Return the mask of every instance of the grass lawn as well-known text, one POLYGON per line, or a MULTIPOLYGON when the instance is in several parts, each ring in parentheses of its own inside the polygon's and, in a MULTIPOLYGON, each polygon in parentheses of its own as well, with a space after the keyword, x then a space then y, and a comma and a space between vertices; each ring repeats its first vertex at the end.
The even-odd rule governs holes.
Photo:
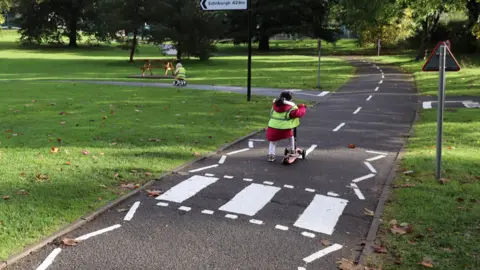
MULTIPOLYGON (((480 96, 480 57, 471 55, 461 55, 456 57, 460 64, 462 69, 458 72, 447 72, 446 79, 446 96, 480 96)), ((408 72, 414 75, 417 85, 421 95, 426 95, 437 96, 438 90, 438 72, 423 72, 421 69, 425 61, 414 61, 414 55, 401 55, 399 56, 389 56, 373 57, 370 59, 396 65, 408 72)))
POLYGON ((244 95, 205 91, 164 89, 143 87, 95 86, 83 84, 65 84, 41 82, 0 82, 0 244, 0 261, 15 252, 86 213, 129 191, 120 187, 121 183, 142 184, 173 168, 196 158, 194 154, 206 154, 224 144, 266 126, 271 98, 252 97, 253 102, 247 104, 244 95), (254 110, 261 113, 251 115, 254 110))
POLYGON ((445 118, 444 135, 443 176, 447 182, 441 185, 434 177, 435 165, 436 122, 436 110, 422 110, 421 119, 415 127, 415 136, 411 139, 394 184, 400 187, 393 190, 382 218, 383 222, 380 232, 380 240, 388 250, 389 254, 382 258, 385 269, 426 269, 417 263, 424 261, 433 263, 433 269, 480 269, 480 247, 478 243, 480 236, 480 175, 480 115, 478 110, 470 109, 460 109, 455 112, 446 112, 445 118), (402 235, 392 234, 389 222, 393 219, 397 220, 398 224, 406 222, 413 226, 413 232, 402 235), (400 171, 413 170, 414 174, 405 174, 400 171), (411 187, 401 187, 406 184, 411 187), (400 261, 400 266, 394 263, 400 261))
MULTIPOLYGON (((129 52, 110 46, 70 48, 49 48, 44 46, 36 49, 20 48, 15 42, 18 38, 18 34, 13 31, 1 31, 0 36, 0 80, 52 80, 59 79, 126 80, 130 81, 139 79, 129 79, 125 76, 141 74, 140 69, 144 59, 168 59, 162 56, 158 48, 150 45, 141 45, 137 54, 135 63, 127 63, 129 52)), ((273 55, 255 55, 252 59, 252 87, 265 87, 307 89, 312 89, 316 86, 318 62, 316 56, 296 55, 273 55)), ((210 61, 202 62, 195 59, 185 59, 184 64, 190 84, 199 84, 237 86, 246 86, 247 64, 246 49, 243 55, 213 57, 210 61)), ((323 90, 334 91, 347 82, 354 72, 354 68, 342 59, 331 57, 324 57, 321 63, 321 78, 323 90)), ((163 67, 154 69, 154 74, 164 74, 163 67)), ((171 82, 171 80, 159 80, 165 82, 171 82)))

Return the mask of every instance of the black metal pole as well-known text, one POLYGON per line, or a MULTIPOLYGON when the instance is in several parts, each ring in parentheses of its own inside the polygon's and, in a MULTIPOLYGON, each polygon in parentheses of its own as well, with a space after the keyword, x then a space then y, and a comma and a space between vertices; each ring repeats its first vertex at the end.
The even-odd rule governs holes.
POLYGON ((248 4, 248 37, 249 41, 248 48, 248 70, 247 89, 247 101, 251 101, 251 67, 252 47, 252 16, 251 1, 253 0, 246 0, 248 1, 247 6, 248 4))

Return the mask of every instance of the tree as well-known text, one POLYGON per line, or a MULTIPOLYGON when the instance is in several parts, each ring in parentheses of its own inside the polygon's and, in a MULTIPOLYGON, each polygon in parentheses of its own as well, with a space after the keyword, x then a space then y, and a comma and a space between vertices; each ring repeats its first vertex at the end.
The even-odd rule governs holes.
POLYGON ((225 27, 225 13, 221 12, 207 12, 202 10, 200 6, 200 1, 194 0, 164 0, 165 5, 157 7, 157 11, 152 12, 159 15, 151 18, 151 41, 158 44, 168 41, 171 41, 177 51, 177 58, 180 59, 183 55, 199 57, 202 60, 208 60, 215 48, 214 41, 224 35, 225 27))
POLYGON ((468 20, 467 29, 473 33, 477 38, 478 39, 480 39, 480 1, 478 0, 466 0, 466 7, 468 14, 468 20))
POLYGON ((10 9, 13 3, 12 4, 12 0, 0 0, 0 24, 3 24, 5 20, 5 18, 3 16, 3 12, 8 12, 10 9))
POLYGON ((19 0, 19 3, 17 12, 21 14, 20 22, 21 26, 20 32, 22 41, 28 43, 41 43, 45 41, 51 43, 63 43, 62 38, 67 36, 69 40, 68 46, 73 47, 77 47, 77 42, 79 38, 78 33, 85 27, 95 14, 87 11, 92 9, 95 4, 95 0, 71 0, 67 1, 61 0, 19 0))

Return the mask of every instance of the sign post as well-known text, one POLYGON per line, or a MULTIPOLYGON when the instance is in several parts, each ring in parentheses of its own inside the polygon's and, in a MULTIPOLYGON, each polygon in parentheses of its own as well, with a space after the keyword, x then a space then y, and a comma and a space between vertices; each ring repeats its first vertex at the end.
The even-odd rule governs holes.
POLYGON ((445 92, 446 72, 451 71, 460 71, 460 66, 450 50, 450 46, 444 42, 440 42, 435 48, 427 61, 422 68, 422 71, 439 71, 438 103, 437 120, 437 130, 436 153, 436 176, 437 180, 441 180, 442 145, 443 128, 445 97, 445 92))
POLYGON ((247 101, 251 101, 251 75, 252 41, 252 15, 251 0, 201 0, 200 4, 203 10, 209 11, 232 10, 248 10, 248 60, 247 83, 247 101))

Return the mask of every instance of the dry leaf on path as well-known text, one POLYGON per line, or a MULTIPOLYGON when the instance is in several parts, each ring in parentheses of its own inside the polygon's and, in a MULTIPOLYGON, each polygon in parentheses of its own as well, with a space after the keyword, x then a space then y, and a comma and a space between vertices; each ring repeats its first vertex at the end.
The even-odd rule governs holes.
POLYGON ((129 184, 121 184, 121 187, 124 188, 129 189, 133 189, 135 188, 135 184, 131 183, 127 183, 129 184))
POLYGON ((76 246, 79 241, 75 240, 76 239, 67 238, 63 238, 61 242, 63 245, 70 246, 76 246))
POLYGON ((51 149, 50 153, 58 153, 60 149, 56 147, 53 146, 51 149))
POLYGON ((433 264, 432 264, 431 260, 427 260, 429 259, 425 260, 425 258, 423 261, 418 263, 419 264, 428 268, 433 268, 433 264))
POLYGON ((322 245, 326 246, 330 246, 331 244, 332 243, 328 240, 321 240, 322 245))
POLYGON ((161 190, 146 190, 148 194, 149 197, 155 197, 159 196, 162 192, 161 190))
POLYGON ((364 208, 364 214, 368 216, 374 216, 374 211, 370 210, 366 208, 364 208))
POLYGON ((374 248, 374 252, 379 253, 384 253, 384 254, 388 252, 385 246, 381 245, 383 246, 379 246, 374 248))

